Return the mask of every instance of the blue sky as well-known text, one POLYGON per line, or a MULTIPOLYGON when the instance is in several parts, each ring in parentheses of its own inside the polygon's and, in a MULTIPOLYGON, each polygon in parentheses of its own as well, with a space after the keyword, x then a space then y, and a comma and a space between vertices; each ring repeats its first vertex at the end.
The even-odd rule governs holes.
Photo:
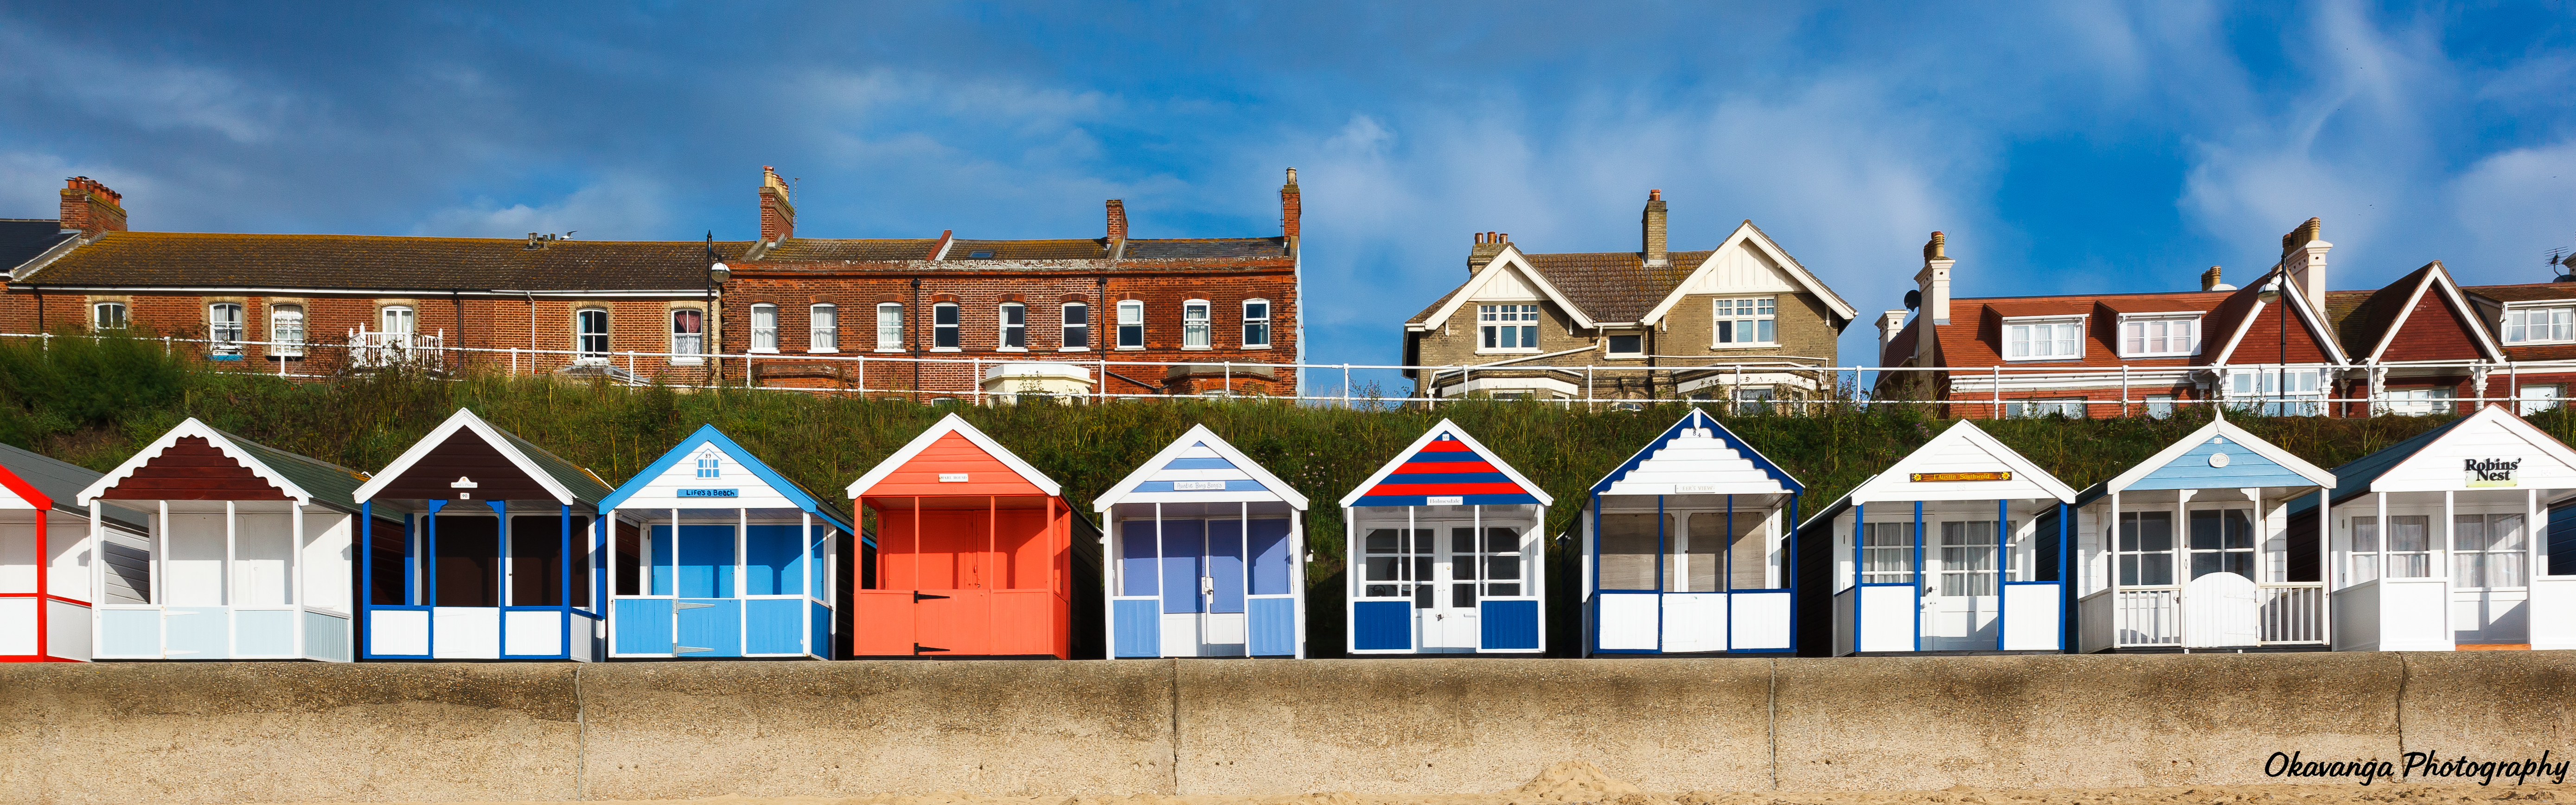
POLYGON ((1474 231, 1506 230, 1528 251, 1631 251, 1646 189, 1666 191, 1675 248, 1704 248, 1749 217, 1865 312, 1842 339, 1845 364, 1873 361, 1871 313, 1899 306, 1929 230, 1947 231, 1962 295, 2183 289, 2213 263, 2240 281, 2270 266, 2280 234, 2312 215, 2324 218, 2337 288, 2371 287, 2437 258, 2471 283, 2545 281, 2545 252, 2576 243, 2576 15, 2566 3, 2421 7, 2319 4, 2082 3, 1822 6, 1407 4, 1357 3, 708 6, 664 3, 560 9, 520 3, 390 11, 337 3, 256 11, 205 3, 123 6, 3 2, 0 18, 0 217, 51 217, 62 177, 89 174, 124 192, 135 229, 508 236, 578 229, 581 239, 753 237, 758 167, 798 177, 799 234, 817 237, 1097 237, 1103 198, 1124 198, 1138 236, 1275 235, 1281 169, 1299 167, 1305 206, 1311 360, 1393 363, 1402 321, 1457 282, 1474 231))

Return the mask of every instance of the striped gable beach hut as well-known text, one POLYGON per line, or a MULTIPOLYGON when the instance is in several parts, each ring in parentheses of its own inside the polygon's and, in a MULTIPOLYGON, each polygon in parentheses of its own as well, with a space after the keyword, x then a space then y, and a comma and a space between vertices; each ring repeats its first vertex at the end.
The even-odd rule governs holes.
POLYGON ((1544 651, 1543 609, 1544 575, 1542 531, 1551 497, 1453 423, 1444 418, 1342 500, 1352 561, 1348 576, 1347 650, 1354 654, 1534 654, 1544 651))
POLYGON ((1105 584, 1111 593, 1108 642, 1112 658, 1167 657, 1304 657, 1305 589, 1303 516, 1308 500, 1204 426, 1196 425, 1093 502, 1109 525, 1103 537, 1105 584))

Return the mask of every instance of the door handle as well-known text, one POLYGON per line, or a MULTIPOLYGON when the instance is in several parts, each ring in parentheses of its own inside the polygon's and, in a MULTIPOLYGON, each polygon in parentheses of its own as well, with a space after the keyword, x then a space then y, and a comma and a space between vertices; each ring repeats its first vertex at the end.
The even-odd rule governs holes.
POLYGON ((1214 591, 1213 578, 1206 576, 1200 577, 1201 585, 1201 595, 1213 595, 1214 591))
POLYGON ((914 645, 914 653, 918 654, 926 652, 942 652, 949 651, 949 649, 936 647, 930 647, 924 646, 916 642, 914 645))
POLYGON ((684 610, 713 607, 716 604, 708 603, 678 602, 674 604, 674 610, 684 610))
MULTIPOLYGON (((915 591, 913 594, 913 600, 917 602, 925 600, 942 600, 951 598, 951 596, 929 594, 915 591)), ((933 650, 945 650, 943 649, 930 649, 933 650)))

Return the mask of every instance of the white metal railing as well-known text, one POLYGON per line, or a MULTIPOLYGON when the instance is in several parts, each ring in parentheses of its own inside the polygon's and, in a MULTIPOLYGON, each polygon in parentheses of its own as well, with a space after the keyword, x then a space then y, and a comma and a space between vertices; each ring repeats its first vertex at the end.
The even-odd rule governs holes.
MULTIPOLYGON (((638 384, 658 381, 676 388, 755 388, 753 367, 799 365, 827 370, 798 377, 831 376, 823 385, 784 387, 779 390, 988 401, 979 381, 987 367, 1005 363, 1064 362, 1090 369, 1099 380, 1087 396, 1096 401, 1203 396, 1163 392, 1164 372, 1174 367, 1216 367, 1213 376, 1230 389, 1247 382, 1270 385, 1266 398, 1359 407, 1440 406, 1460 399, 1422 396, 1419 386, 1399 386, 1392 393, 1356 384, 1358 372, 1412 371, 1422 378, 1467 378, 1487 374, 1545 372, 1579 391, 1551 404, 1627 407, 1658 400, 1724 403, 1738 396, 1728 384, 1741 375, 1748 391, 1777 384, 1753 382, 1754 374, 1814 376, 1815 399, 1778 398, 1761 402, 1760 408, 1789 415, 1828 405, 1947 405, 1957 417, 2007 417, 2011 402, 2056 403, 2091 417, 2158 415, 2195 405, 2259 406, 2282 397, 2151 399, 2143 390, 2171 388, 2169 371, 2152 385, 2089 386, 2103 380, 2145 380, 2150 373, 2037 367, 1993 367, 1971 370, 1819 365, 1790 362, 1650 366, 1418 365, 1209 360, 1213 354, 1184 360, 1074 359, 1074 353, 1044 356, 918 356, 914 353, 709 353, 632 350, 592 353, 568 349, 449 346, 444 335, 351 330, 345 356, 332 354, 343 345, 236 340, 222 346, 274 357, 298 346, 310 359, 280 362, 270 374, 292 378, 323 378, 341 366, 377 368, 406 362, 453 370, 476 364, 497 371, 538 374, 573 366, 617 365, 638 384), (1940 372, 1923 385, 1939 389, 1938 399, 1876 398, 1872 392, 1882 378, 1918 376, 1940 372), (2015 378, 2036 382, 2052 375, 2082 379, 2087 386, 2050 391, 2057 397, 2026 398, 1997 380, 2015 378), (1596 380, 1649 373, 1660 379, 1646 397, 1610 395, 1596 380), (1715 380, 1702 391, 1675 395, 1671 382, 1688 375, 1694 385, 1715 380)), ((2576 360, 2497 363, 2439 362, 2408 364, 2408 369, 2488 376, 2487 392, 2436 403, 2464 414, 2490 403, 2523 403, 2525 407, 2555 407, 2557 397, 2518 394, 2524 375, 2576 376, 2576 360)), ((2290 402, 2303 407, 2372 402, 2369 413, 2385 414, 2388 400, 2367 395, 2307 395, 2290 402)), ((161 337, 165 349, 207 354, 216 344, 204 338, 161 337)), ((2371 367, 2329 366, 2332 382, 2358 381, 2371 367)), ((50 340, 67 336, 0 332, 0 337, 50 340)), ((2217 396, 2224 382, 2198 391, 2217 396)))
POLYGON ((2278 644, 2321 643, 2325 642, 2325 593, 2323 584, 2315 582, 2259 583, 2261 614, 2261 642, 2266 645, 2278 644))
POLYGON ((371 369, 407 365, 419 368, 441 368, 445 347, 443 329, 434 335, 411 332, 372 331, 360 328, 350 331, 348 344, 350 364, 354 367, 371 369))
POLYGON ((2182 642, 2180 631, 2180 591, 2177 587, 2143 589, 2123 588, 2118 591, 2114 615, 2114 642, 2119 647, 2146 646, 2180 646, 2182 642))

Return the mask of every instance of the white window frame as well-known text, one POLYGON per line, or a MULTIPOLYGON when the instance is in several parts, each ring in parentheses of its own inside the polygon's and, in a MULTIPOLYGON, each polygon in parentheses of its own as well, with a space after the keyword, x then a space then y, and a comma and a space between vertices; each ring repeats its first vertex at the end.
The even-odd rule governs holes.
POLYGON ((2175 394, 2149 394, 2144 397, 2145 414, 2152 418, 2162 419, 2171 417, 2176 409, 2175 394))
POLYGON ((1603 337, 1603 352, 1608 359, 1623 360, 1643 359, 1648 356, 1645 344, 1647 334, 1643 331, 1606 333, 1603 337), (1620 337, 1636 338, 1636 349, 1631 351, 1621 351, 1616 346, 1620 337))
POLYGON ((1718 298, 1711 301, 1712 317, 1711 337, 1713 349, 1777 347, 1777 297, 1745 297, 1741 298, 1718 298), (1740 338, 1748 328, 1754 337, 1750 340, 1740 338))
POLYGON ((1501 303, 1476 305, 1477 329, 1476 354, 1534 354, 1541 351, 1536 342, 1540 319, 1540 306, 1535 303, 1501 303), (1502 346, 1500 335, 1511 333, 1513 346, 1502 346))
POLYGON ((962 307, 956 302, 936 302, 931 307, 933 329, 932 352, 962 352, 962 307), (940 315, 944 310, 951 320, 945 324, 939 323, 940 315), (947 346, 942 346, 943 339, 947 342, 947 346))
POLYGON ((2560 384, 2522 384, 2517 389, 2517 410, 2520 415, 2527 416, 2558 408, 2563 404, 2565 388, 2560 384))
POLYGON ((1271 349, 1271 327, 1273 306, 1269 299, 1245 299, 1241 304, 1242 340, 1241 349, 1271 349), (1255 305, 1259 308, 1257 317, 1255 313, 1255 305))
POLYGON ((750 308, 751 338, 749 351, 753 353, 778 353, 778 305, 766 303, 755 303, 750 308))
POLYGON ((696 365, 701 363, 708 346, 706 336, 709 328, 704 309, 693 307, 675 307, 668 310, 664 318, 667 324, 668 348, 672 356, 669 360, 672 365, 696 365), (695 313, 698 318, 698 333, 684 333, 679 330, 682 314, 695 313))
POLYGON ((2287 370, 2288 392, 2275 394, 2274 388, 2281 383, 2282 369, 2278 366, 2267 367, 2255 366, 2227 369, 2225 373, 2226 393, 2230 405, 2238 410, 2257 411, 2272 415, 2311 416, 2322 415, 2325 409, 2326 385, 2321 368, 2299 368, 2294 365, 2287 370))
POLYGON ((126 302, 97 302, 92 304, 92 328, 98 330, 125 330, 130 326, 130 308, 126 302), (112 324, 106 314, 111 308, 115 314, 112 324))
POLYGON ((2201 313, 2149 313, 2145 314, 2123 314, 2118 317, 2116 348, 2123 358, 2188 357, 2198 354, 2201 346, 2201 313), (2148 347, 2160 340, 2166 349, 2159 350, 2148 347), (2181 324, 2182 334, 2174 335, 2174 327, 2181 324), (2177 338, 2182 346, 2178 349, 2174 346, 2177 338), (2139 345, 2133 348, 2133 340, 2139 345))
POLYGON ((906 323, 904 305, 900 303, 887 302, 876 305, 876 352, 905 352, 906 323))
POLYGON ((1005 302, 997 305, 997 351, 1008 352, 1027 352, 1027 305, 1017 302, 1005 302), (1016 336, 1020 343, 1016 345, 1011 343, 1016 336), (1015 312, 1019 322, 1011 321, 1015 312))
POLYGON ((1188 299, 1182 303, 1182 350, 1208 350, 1213 348, 1212 321, 1212 304, 1206 299, 1188 299))
POLYGON ((593 306, 577 308, 574 312, 576 363, 603 364, 609 362, 613 346, 613 318, 608 308, 593 306), (585 329, 587 314, 596 313, 601 327, 595 334, 585 329), (588 342, 595 338, 598 343, 597 349, 592 349, 588 342))
POLYGON ((417 311, 410 305, 386 305, 378 310, 377 317, 380 332, 388 333, 417 334, 418 330, 417 311))
POLYGON ((1144 302, 1140 300, 1123 300, 1118 302, 1116 308, 1117 350, 1141 350, 1146 348, 1146 331, 1144 302), (1132 345, 1129 337, 1131 327, 1134 336, 1132 345))
POLYGON ((2008 400, 2005 404, 2005 417, 2014 419, 2027 418, 2038 418, 2054 415, 2061 415, 2071 419, 2087 419, 2088 411, 2087 399, 2033 399, 2029 400, 2008 400))
POLYGON ((2457 388, 2442 386, 2434 387, 2395 389, 2383 389, 2379 400, 2381 413, 2399 415, 2448 415, 2457 411, 2457 388))
POLYGON ((2507 304, 2503 312, 2499 329, 2504 345, 2518 345, 2576 343, 2576 306, 2560 300, 2543 303, 2507 304))
POLYGON ((2496 513, 2456 512, 2445 536, 2450 540, 2452 586, 2454 590, 2519 590, 2528 588, 2531 576, 2529 542, 2536 536, 2524 512, 2496 513), (2491 534, 2506 521, 2519 522, 2519 539, 2512 545, 2498 548, 2491 534), (2482 548, 2463 548, 2461 520, 2476 520, 2485 542, 2482 548), (2514 583, 2476 585, 2468 572, 2473 564, 2488 581, 2509 581, 2514 583))
POLYGON ((1059 305, 1060 341, 1059 351, 1066 352, 1088 351, 1091 322, 1088 303, 1072 302, 1059 305), (1072 322, 1073 312, 1077 310, 1081 312, 1082 322, 1078 325, 1072 322))
POLYGON ((300 358, 305 356, 307 321, 306 308, 301 303, 272 304, 269 311, 269 339, 271 343, 267 350, 268 356, 281 358, 300 358))
POLYGON ((2063 361, 2084 359, 2087 350, 2085 331, 2087 315, 2018 317, 2003 319, 2000 344, 2005 361, 2063 361), (2037 341, 2029 339, 2035 328, 2047 328, 2046 337, 2037 341), (2022 354, 2015 355, 2016 334, 2021 336, 2022 354), (2043 344, 2049 345, 2044 353, 2038 347, 2043 344), (2064 353, 2071 343, 2072 354, 2064 353), (2066 337, 2071 331, 2073 338, 2066 337))
POLYGON ((838 353, 838 311, 836 305, 829 303, 818 303, 809 306, 809 353, 838 353))
POLYGON ((238 302, 212 302, 206 306, 208 327, 209 355, 221 358, 238 358, 244 353, 241 342, 245 336, 245 304, 238 302))
POLYGON ((1913 584, 1915 571, 1913 522, 1863 522, 1860 577, 1863 584, 1913 584))

